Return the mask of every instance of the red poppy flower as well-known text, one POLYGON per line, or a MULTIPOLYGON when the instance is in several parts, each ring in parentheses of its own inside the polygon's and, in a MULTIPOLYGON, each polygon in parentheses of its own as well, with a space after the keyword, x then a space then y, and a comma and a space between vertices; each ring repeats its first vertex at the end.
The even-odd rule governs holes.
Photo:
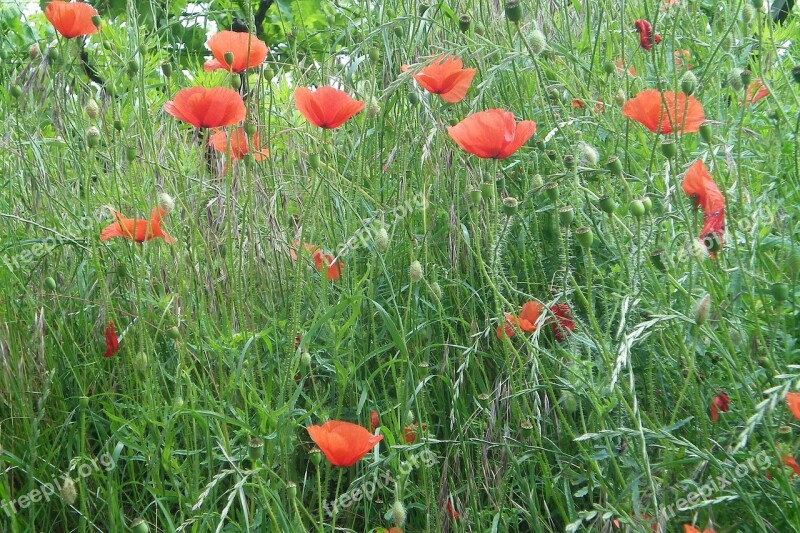
MULTIPOLYGON (((696 528, 690 525, 686 524, 684 526, 684 533, 700 533, 700 531, 696 528)), ((715 531, 709 528, 705 528, 707 529, 704 529, 703 533, 716 533, 715 531)))
POLYGON ((687 97, 682 92, 676 93, 668 91, 663 93, 663 103, 661 93, 656 90, 646 90, 626 102, 622 110, 623 115, 640 123, 654 133, 668 134, 674 131, 681 133, 697 132, 700 126, 705 120, 704 112, 699 101, 692 96, 687 97))
POLYGON ((446 511, 450 518, 454 520, 459 520, 460 516, 459 512, 455 510, 455 509, 450 498, 449 497, 447 503, 446 507, 446 511))
POLYGON ((535 133, 536 125, 533 121, 527 120, 516 122, 512 113, 499 109, 491 109, 486 111, 475 113, 469 116, 456 125, 448 128, 448 134, 462 149, 481 158, 505 159, 514 153, 535 133))
POLYGON ((792 414, 796 419, 800 419, 800 393, 796 392, 788 392, 786 396, 786 402, 792 414))
POLYGON ((744 103, 745 106, 753 104, 764 98, 770 94, 766 86, 764 85, 762 80, 757 78, 751 81, 747 88, 744 103))
POLYGON ((67 2, 59 0, 51 0, 44 9, 44 13, 47 19, 62 36, 66 38, 70 38, 97 33, 98 28, 92 21, 92 17, 99 15, 95 8, 90 5, 83 2, 67 2))
MULTIPOLYGON (((323 272, 323 268, 327 268, 327 272, 326 276, 328 280, 339 280, 343 268, 343 264, 340 259, 337 259, 323 251, 314 245, 307 243, 303 243, 304 248, 312 257, 319 272, 323 272)), ((300 245, 299 241, 293 241, 294 248, 289 249, 291 260, 297 260, 297 255, 296 250, 300 245)))
POLYGON ((535 330, 537 321, 539 320, 541 313, 544 309, 543 305, 536 301, 531 300, 523 304, 520 315, 518 317, 520 329, 526 332, 531 332, 535 330))
POLYGON ((379 442, 383 439, 383 435, 374 435, 362 427, 358 425, 343 421, 331 420, 321 426, 313 425, 307 428, 308 433, 332 465, 342 467, 351 467, 365 455, 379 442))
POLYGON ((336 129, 365 107, 364 102, 353 99, 346 92, 328 86, 318 88, 314 91, 301 87, 296 90, 294 96, 296 107, 309 122, 319 127, 327 129, 336 129))
POLYGON ((571 310, 567 304, 558 304, 550 307, 550 311, 554 314, 556 320, 551 322, 550 325, 555 337, 558 342, 563 342, 570 333, 574 331, 575 325, 571 315, 571 310))
POLYGON ((370 420, 371 428, 373 432, 376 430, 379 425, 379 416, 377 412, 378 411, 372 410, 370 413, 370 420))
POLYGON ((707 242, 710 238, 712 257, 717 244, 722 244, 721 240, 724 229, 724 213, 725 203, 724 198, 708 171, 705 165, 701 160, 696 160, 687 171, 682 183, 682 187, 686 195, 693 199, 702 209, 704 213, 704 224, 699 238, 707 242))
MULTIPOLYGON (((575 108, 586 109, 586 103, 579 99, 572 99, 572 107, 575 108)), ((603 101, 598 99, 594 106, 594 111, 598 113, 604 112, 603 101)))
MULTIPOLYGON (((260 161, 269 156, 269 149, 260 149, 258 133, 255 133, 248 144, 247 134, 242 127, 238 127, 231 133, 230 140, 230 156, 232 160, 240 160, 253 149, 253 155, 256 161, 260 161)), ((213 133, 209 139, 208 144, 214 147, 217 152, 228 153, 228 136, 225 131, 220 130, 213 133)))
MULTIPOLYGON (((451 55, 443 55, 438 57, 413 77, 425 90, 431 93, 440 95, 442 99, 449 103, 459 102, 464 98, 477 70, 470 68, 464 69, 462 59, 451 55)), ((406 72, 410 68, 403 64, 402 71, 406 72)))
POLYGON ((652 50, 653 42, 658 45, 661 41, 661 37, 657 34, 653 34, 652 26, 648 21, 641 19, 635 21, 634 26, 639 35, 640 45, 644 50, 648 51, 652 50))
POLYGON ((115 327, 113 321, 109 321, 109 323, 106 327, 104 332, 105 336, 106 344, 106 350, 104 354, 104 358, 110 358, 118 352, 119 348, 119 344, 117 336, 115 331, 115 327))
POLYGON ((179 90, 172 101, 165 102, 164 111, 182 121, 189 123, 198 128, 217 128, 236 124, 245 119, 246 109, 242 97, 234 90, 222 87, 208 88, 198 86, 179 90))
POLYGON ((100 237, 101 241, 105 241, 116 237, 120 237, 140 243, 146 241, 156 238, 163 238, 166 242, 171 244, 176 242, 174 238, 163 232, 161 225, 162 218, 167 214, 167 210, 160 206, 158 206, 153 209, 149 220, 127 218, 113 210, 112 214, 117 220, 105 227, 101 232, 100 237))
POLYGON ((718 421, 720 411, 724 413, 729 411, 730 397, 724 392, 720 392, 712 398, 709 407, 711 420, 715 423, 718 421))
POLYGON ((788 467, 792 468, 792 475, 800 475, 800 467, 794 457, 785 454, 782 458, 782 462, 788 467))
POLYGON ((250 68, 255 68, 263 63, 269 51, 266 45, 253 34, 225 30, 221 31, 210 38, 206 44, 215 58, 204 63, 204 72, 220 69, 229 70, 238 73, 250 68), (233 64, 226 63, 225 56, 229 52, 233 54, 233 64))

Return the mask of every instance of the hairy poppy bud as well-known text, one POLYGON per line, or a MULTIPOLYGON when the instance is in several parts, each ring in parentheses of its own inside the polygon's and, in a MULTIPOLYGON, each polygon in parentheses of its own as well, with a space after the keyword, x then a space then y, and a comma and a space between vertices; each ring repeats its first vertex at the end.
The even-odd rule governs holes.
POLYGON ((376 63, 379 59, 379 53, 377 49, 375 48, 370 48, 370 49, 367 54, 371 62, 376 63))
POLYGON ((599 154, 597 150, 592 146, 585 142, 581 142, 579 146, 580 151, 583 158, 586 163, 593 166, 597 164, 599 160, 599 154))
POLYGON ((430 7, 430 5, 429 4, 425 2, 421 2, 418 6, 418 11, 420 16, 423 16, 427 11, 430 7))
POLYGON ((416 283, 422 280, 423 276, 423 271, 422 266, 420 262, 415 260, 410 264, 409 269, 409 276, 412 283, 416 283))
POLYGON ((794 249, 787 258, 786 263, 786 268, 789 274, 793 279, 800 276, 800 249, 794 249))
POLYGON ((408 410, 406 414, 406 424, 409 425, 413 424, 415 421, 415 415, 413 411, 412 410, 408 410))
POLYGON ((93 126, 87 130, 86 135, 86 143, 89 148, 94 148, 98 146, 100 138, 100 132, 98 128, 93 126))
POLYGON ((694 318, 696 326, 702 326, 708 318, 710 310, 711 302, 711 297, 707 292, 697 303, 694 310, 694 318))
POLYGON ((61 484, 60 491, 60 495, 65 504, 72 505, 76 502, 77 498, 77 491, 73 480, 69 477, 65 477, 61 484))
POLYGON ((174 200, 171 196, 166 193, 161 192, 158 197, 158 204, 160 208, 164 210, 165 214, 169 213, 174 209, 175 205, 174 200))
POLYGON ((509 196, 503 199, 503 210, 506 215, 511 216, 516 212, 519 203, 517 199, 509 196))
POLYGON ((614 99, 616 105, 620 107, 624 106, 627 100, 627 96, 625 92, 622 88, 619 88, 615 94, 614 99))
POLYGON ((442 291, 441 287, 438 282, 433 282, 430 286, 431 292, 437 300, 441 300, 442 296, 442 291))
POLYGON ((697 78, 691 70, 687 70, 683 75, 681 81, 681 89, 683 93, 687 95, 691 95, 695 92, 697 83, 697 78))
POLYGON ((405 524, 407 515, 406 510, 404 506, 401 501, 397 500, 392 504, 391 515, 392 521, 395 526, 399 528, 405 524))
POLYGON ((748 87, 750 84, 752 80, 752 72, 746 69, 741 71, 740 75, 742 83, 744 87, 748 87))
POLYGON ((745 25, 749 24, 753 19, 755 15, 755 8, 750 4, 745 4, 742 9, 741 18, 745 25))
POLYGON ((470 191, 469 192, 469 198, 471 203, 476 206, 479 205, 481 198, 482 194, 480 189, 475 189, 470 191))
POLYGON ((382 227, 375 232, 374 237, 374 242, 377 250, 382 253, 388 249, 389 240, 389 236, 387 230, 382 227))
POLYGON ((800 84, 800 65, 793 67, 792 71, 792 75, 795 82, 796 83, 800 84))
POLYGON ((139 70, 139 66, 137 61, 134 59, 130 59, 132 60, 128 61, 127 68, 127 73, 130 78, 131 78, 135 77, 139 70))
POLYGON ((172 67, 171 63, 167 62, 166 62, 162 64, 161 69, 164 76, 168 78, 171 77, 172 73, 172 67))
POLYGON ((123 124, 121 120, 119 119, 115 119, 113 122, 113 126, 116 131, 122 131, 123 128, 123 124))
POLYGON ((458 23, 459 29, 462 33, 466 33, 469 29, 471 24, 471 15, 465 14, 459 17, 458 23))
POLYGON ((561 402, 565 410, 569 413, 575 413, 577 410, 578 404, 576 396, 572 392, 564 390, 561 394, 561 402))
POLYGON ((480 23, 476 23, 474 27, 474 33, 479 36, 483 36, 485 34, 485 30, 484 26, 480 23))
POLYGON ((367 100, 365 107, 365 112, 368 119, 373 119, 379 114, 380 108, 378 101, 374 96, 370 96, 367 100))
POLYGON ((558 216, 560 224, 565 227, 570 226, 574 219, 574 210, 572 206, 563 206, 558 209, 558 216))
POLYGON ((132 146, 127 146, 125 149, 125 154, 126 160, 130 163, 131 163, 136 159, 137 155, 137 151, 136 147, 132 146))
POLYGON ((21 97, 23 92, 21 87, 20 86, 15 84, 11 86, 9 93, 13 98, 17 99, 21 97))
POLYGON ((609 75, 613 74, 616 70, 616 66, 614 62, 610 60, 606 60, 603 64, 602 68, 605 73, 609 75))
POLYGON ((677 153, 677 148, 673 140, 670 139, 662 141, 661 146, 661 150, 664 156, 670 159, 674 157, 677 153))
POLYGON ((712 132, 711 125, 707 123, 703 123, 699 128, 699 132, 704 142, 710 143, 712 139, 712 132))
POLYGON ((95 120, 99 115, 100 111, 99 107, 97 103, 94 99, 89 99, 84 107, 84 111, 89 118, 95 120))
POLYGON ((248 456, 255 464, 262 459, 264 454, 264 441, 257 437, 255 437, 249 440, 248 447, 248 456))
POLYGON ((505 13, 508 20, 513 23, 518 23, 522 19, 523 11, 522 6, 518 0, 508 0, 505 5, 505 13))
POLYGON ((644 216, 645 212, 645 208, 643 202, 637 199, 630 202, 629 209, 631 215, 637 218, 644 216))
POLYGON ((742 90, 744 86, 742 76, 743 69, 735 68, 730 72, 728 79, 728 84, 733 90, 738 91, 742 90))
POLYGON ((555 204, 558 200, 559 196, 558 182, 549 182, 544 185, 544 190, 551 202, 555 204))
POLYGON ((598 204, 601 210, 609 215, 614 213, 617 209, 617 205, 614 199, 607 195, 605 195, 599 198, 598 204))
POLYGON ((134 363, 135 367, 138 371, 143 372, 146 370, 148 363, 148 355, 144 352, 139 352, 136 356, 134 363))
POLYGON ((49 276, 45 278, 44 282, 45 288, 53 292, 56 288, 56 284, 55 279, 49 276))
POLYGON ((546 38, 542 31, 537 28, 532 31, 530 35, 530 44, 531 50, 535 55, 539 55, 545 50, 546 46, 546 38))
POLYGON ((578 228, 575 232, 576 239, 582 248, 589 248, 593 241, 593 233, 590 227, 585 226, 578 228))
POLYGON ((541 175, 537 173, 531 179, 531 187, 535 189, 541 188, 543 184, 543 179, 541 175))
POLYGON ((147 523, 141 518, 137 518, 131 523, 130 530, 131 533, 149 533, 149 527, 147 523))
POLYGON ((38 43, 34 43, 29 46, 28 54, 30 59, 33 60, 39 57, 41 53, 41 51, 40 47, 38 43))

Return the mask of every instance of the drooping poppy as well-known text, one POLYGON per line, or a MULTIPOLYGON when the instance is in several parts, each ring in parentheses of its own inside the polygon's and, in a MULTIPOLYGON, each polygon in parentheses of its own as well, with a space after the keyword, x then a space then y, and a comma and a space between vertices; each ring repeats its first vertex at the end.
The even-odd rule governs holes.
POLYGON ((99 15, 95 8, 88 4, 83 2, 67 2, 59 0, 51 0, 44 9, 44 13, 47 19, 62 36, 69 39, 70 38, 97 33, 98 27, 93 23, 92 17, 99 15))
MULTIPOLYGON (((269 150, 261 148, 259 144, 259 137, 257 132, 252 136, 248 144, 247 134, 242 127, 238 127, 230 134, 230 150, 229 154, 232 160, 239 160, 252 151, 252 153, 256 161, 260 161, 269 156, 269 150)), ((213 133, 210 137, 208 143, 217 151, 223 153, 228 153, 228 136, 225 131, 220 130, 213 133)))
POLYGON ((719 392, 712 398, 709 407, 711 421, 715 423, 719 420, 719 412, 727 413, 729 409, 730 399, 725 392, 719 392))
POLYGON ((538 302, 532 300, 523 304, 520 315, 518 317, 520 329, 526 332, 530 332, 535 330, 537 321, 538 321, 542 311, 544 310, 544 306, 538 302))
POLYGON ((502 340, 504 335, 510 338, 516 334, 513 326, 517 323, 517 318, 513 314, 509 313, 504 313, 505 319, 502 325, 496 326, 496 335, 499 340, 502 340))
MULTIPOLYGON (((303 243, 303 246, 307 253, 311 255, 315 263, 317 270, 322 273, 325 268, 327 268, 327 272, 326 276, 328 280, 339 280, 343 266, 342 261, 326 253, 316 246, 308 243, 303 243)), ((300 247, 299 241, 293 241, 293 248, 289 251, 291 259, 296 261, 297 257, 296 249, 300 247)))
POLYGON ((359 425, 343 421, 331 420, 321 426, 313 425, 307 428, 308 433, 332 465, 340 467, 351 467, 365 455, 379 442, 383 439, 383 435, 374 435, 359 425))
POLYGON ((786 396, 786 403, 792 414, 796 419, 800 419, 800 393, 796 392, 788 392, 786 396))
POLYGON ((640 45, 644 50, 649 51, 652 49, 653 43, 658 44, 662 41, 660 35, 653 33, 652 26, 649 21, 641 19, 637 19, 634 24, 635 29, 639 35, 640 45))
POLYGON ((219 32, 210 38, 206 44, 215 58, 205 62, 203 68, 207 72, 219 69, 229 70, 238 73, 248 69, 257 67, 263 63, 269 51, 265 43, 260 40, 254 35, 248 33, 225 30, 219 32), (234 56, 231 65, 226 61, 225 56, 228 52, 234 56))
POLYGON ((555 304, 549 308, 554 315, 556 320, 550 322, 550 326, 557 341, 562 342, 575 330, 575 324, 571 314, 570 307, 566 304, 555 304))
POLYGON ((460 519, 460 513, 457 511, 455 509, 452 502, 452 497, 449 497, 447 502, 446 509, 447 514, 449 515, 451 519, 455 521, 460 519))
POLYGON ((166 102, 163 108, 165 112, 180 120, 191 124, 197 128, 217 128, 234 125, 244 120, 246 113, 245 105, 241 96, 234 90, 222 87, 208 88, 198 86, 180 90, 171 101, 166 102))
POLYGON ((365 107, 364 102, 353 99, 345 92, 330 86, 322 86, 313 91, 301 86, 294 92, 295 106, 308 121, 314 125, 326 129, 336 129, 365 107))
POLYGON ((373 410, 370 413, 370 425, 373 432, 376 430, 379 425, 379 416, 377 411, 373 410))
POLYGON ((177 242, 174 238, 165 233, 161 226, 162 218, 170 211, 163 206, 157 206, 152 210, 150 220, 125 218, 120 212, 112 211, 112 215, 116 218, 116 221, 111 223, 102 230, 100 236, 101 241, 105 241, 113 238, 120 237, 140 243, 146 241, 156 238, 163 238, 165 242, 171 244, 177 242))
POLYGON ((761 79, 757 78, 751 81, 746 90, 746 93, 743 105, 748 106, 755 103, 769 95, 769 91, 761 79))
POLYGON ((681 186, 686 194, 704 211, 704 224, 699 238, 706 243, 712 256, 722 244, 722 234, 724 230, 725 217, 724 213, 725 203, 723 196, 702 160, 697 159, 687 171, 681 186))
POLYGON ((684 133, 698 132, 700 126, 705 120, 704 112, 700 103, 693 95, 688 97, 682 92, 676 93, 669 91, 664 92, 662 101, 662 95, 659 91, 652 89, 641 92, 634 98, 628 100, 623 107, 622 112, 624 116, 640 123, 654 133, 668 134, 673 132, 684 133))
MULTIPOLYGON (((700 533, 700 531, 696 528, 688 524, 684 524, 684 533, 700 533)), ((704 529, 703 533, 716 533, 715 531, 709 528, 705 528, 707 529, 704 529)))
POLYGON ((485 111, 472 114, 454 126, 448 128, 448 134, 462 149, 478 157, 483 158, 505 159, 514 153, 535 133, 536 125, 533 121, 527 120, 516 122, 513 113, 499 109, 491 109, 485 111))
POLYGON ((104 355, 105 358, 109 358, 113 356, 117 353, 119 349, 119 345, 118 338, 116 334, 115 327, 113 321, 109 321, 108 325, 106 327, 104 332, 106 344, 106 349, 104 355))
MULTIPOLYGON (((476 73, 476 68, 463 68, 463 63, 460 58, 450 55, 443 55, 436 58, 432 63, 420 70, 420 72, 414 75, 414 79, 428 92, 440 95, 443 100, 449 103, 459 102, 464 98, 476 73)), ((407 72, 410 68, 403 64, 402 70, 407 72)))

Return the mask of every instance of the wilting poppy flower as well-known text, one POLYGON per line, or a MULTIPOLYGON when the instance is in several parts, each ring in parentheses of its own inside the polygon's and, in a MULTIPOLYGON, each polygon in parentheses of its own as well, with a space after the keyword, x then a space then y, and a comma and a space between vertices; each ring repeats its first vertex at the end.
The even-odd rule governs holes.
POLYGON ((447 503, 446 507, 446 511, 450 518, 454 520, 459 520, 460 516, 459 512, 455 510, 455 509, 450 498, 449 497, 447 503))
POLYGON ((536 125, 533 121, 527 120, 516 122, 512 113, 499 109, 492 109, 472 114, 454 126, 448 128, 448 134, 462 149, 481 158, 505 159, 514 153, 535 133, 536 125))
POLYGON ((504 313, 505 319, 503 325, 497 326, 496 329, 496 335, 498 339, 502 340, 504 335, 510 338, 515 335, 515 331, 513 326, 517 323, 517 318, 510 313, 504 313))
POLYGON ((626 102, 622 110, 623 115, 642 124, 652 132, 666 134, 675 132, 684 133, 697 132, 700 126, 705 120, 704 112, 699 101, 692 96, 687 97, 682 92, 676 93, 669 91, 663 93, 663 97, 666 107, 662 104, 662 94, 656 90, 645 90, 626 102))
MULTIPOLYGON (((583 100, 577 99, 573 99, 571 103, 573 108, 586 109, 586 104, 583 100)), ((604 111, 603 102, 602 100, 598 100, 594 106, 594 111, 599 113, 604 111)))
POLYGON ((682 183, 682 187, 686 195, 693 199, 702 209, 704 213, 704 224, 699 238, 707 243, 712 255, 721 244, 722 234, 724 230, 724 209, 725 205, 724 198, 708 171, 704 163, 698 158, 687 171, 682 183))
POLYGON ((62 36, 66 38, 70 38, 97 33, 98 29, 92 21, 92 17, 99 15, 95 8, 88 4, 83 2, 66 2, 59 0, 51 0, 44 9, 44 13, 47 19, 62 36))
MULTIPOLYGON (((700 533, 700 531, 696 528, 690 525, 686 524, 684 526, 684 533, 700 533)), ((707 529, 704 529, 703 533, 716 533, 715 531, 709 528, 705 528, 707 529)))
POLYGON ((575 326, 574 322, 572 318, 571 311, 567 304, 558 304, 550 307, 550 311, 554 314, 556 320, 550 323, 551 328, 557 341, 562 343, 568 335, 574 330, 575 326))
POLYGON ((682 68, 686 70, 689 70, 693 68, 692 64, 687 62, 691 56, 690 51, 685 49, 682 50, 675 50, 673 53, 674 60, 673 58, 674 65, 676 69, 682 68))
POLYGON ((523 304, 519 317, 518 317, 520 329, 526 332, 534 331, 537 322, 544 308, 543 305, 536 301, 531 300, 523 304))
POLYGON ((796 392, 788 392, 786 396, 786 402, 792 414, 796 419, 800 419, 800 393, 796 392))
POLYGON ((376 430, 379 425, 379 416, 377 412, 378 411, 372 410, 370 413, 370 422, 371 428, 373 432, 376 430))
POLYGON ((321 426, 313 425, 307 428, 308 433, 332 465, 342 467, 349 467, 355 464, 379 442, 383 439, 383 435, 374 435, 362 427, 358 425, 343 421, 331 420, 321 426))
MULTIPOLYGON (((303 243, 306 252, 310 254, 314 260, 316 268, 319 272, 323 272, 323 268, 327 267, 327 272, 326 276, 328 280, 339 280, 343 266, 342 262, 313 245, 308 243, 303 243)), ((294 248, 290 249, 290 256, 292 260, 297 260, 297 255, 295 249, 300 247, 299 241, 293 241, 294 248)))
MULTIPOLYGON (((230 138, 230 157, 234 160, 239 160, 252 151, 253 155, 256 161, 260 161, 269 156, 269 149, 260 149, 259 142, 259 138, 257 133, 252 136, 248 145, 247 135, 243 128, 239 127, 232 131, 230 138)), ((220 130, 212 134, 209 139, 208 144, 214 147, 218 152, 228 153, 228 136, 225 131, 220 130)))
POLYGON ((208 88, 199 86, 180 90, 171 101, 165 102, 164 111, 178 119, 199 128, 217 128, 236 124, 245 119, 246 109, 242 97, 234 90, 222 87, 208 88))
POLYGON ((319 127, 327 129, 336 129, 365 107, 364 102, 353 99, 345 92, 329 86, 318 87, 314 92, 302 86, 296 90, 294 96, 296 107, 309 122, 319 127))
POLYGON ((753 80, 747 87, 744 104, 746 106, 753 104, 769 95, 769 91, 765 85, 764 85, 762 80, 757 78, 753 80))
POLYGON ((719 412, 727 413, 729 409, 730 399, 725 392, 720 392, 712 398, 709 407, 711 421, 715 423, 719 420, 719 412))
POLYGON ((104 332, 105 336, 106 344, 106 350, 104 354, 104 358, 110 358, 118 352, 119 348, 119 344, 117 336, 115 331, 115 327, 113 321, 109 321, 109 323, 106 327, 104 332))
POLYGON ((653 42, 658 45, 661 41, 661 37, 657 34, 653 34, 652 26, 648 21, 641 19, 635 21, 634 26, 639 35, 640 45, 644 50, 648 51, 652 50, 653 42))
POLYGON ((163 206, 158 206, 153 209, 149 220, 127 218, 113 210, 112 214, 117 220, 105 227, 101 232, 100 237, 101 241, 105 241, 116 237, 120 237, 141 243, 156 238, 163 238, 166 242, 171 244, 176 242, 174 238, 163 232, 161 225, 162 218, 169 212, 163 206))
MULTIPOLYGON (((464 69, 462 60, 451 55, 440 56, 413 77, 427 92, 440 95, 442 99, 449 103, 459 102, 464 98, 476 73, 476 69, 470 68, 464 69)), ((409 67, 402 65, 402 71, 407 71, 409 67)))
POLYGON ((247 69, 257 67, 263 63, 269 51, 266 45, 253 34, 225 30, 221 31, 210 38, 206 44, 215 58, 205 62, 203 67, 206 72, 219 69, 230 70, 239 73, 247 69), (228 64, 225 58, 226 53, 231 53, 233 57, 232 64, 228 64))
POLYGON ((427 425, 423 425, 420 427, 419 423, 415 422, 404 426, 403 433, 404 439, 406 443, 410 444, 415 441, 417 436, 421 431, 425 431, 427 429, 427 425))

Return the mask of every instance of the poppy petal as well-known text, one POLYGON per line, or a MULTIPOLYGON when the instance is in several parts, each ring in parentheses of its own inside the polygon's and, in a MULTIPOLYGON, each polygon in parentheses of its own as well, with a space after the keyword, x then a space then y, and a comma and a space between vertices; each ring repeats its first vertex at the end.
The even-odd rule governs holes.
POLYGON ((66 38, 73 38, 78 36, 95 34, 99 30, 92 21, 92 17, 98 15, 96 9, 90 5, 83 2, 66 2, 59 0, 51 0, 44 9, 45 16, 48 20, 61 35, 66 38))

